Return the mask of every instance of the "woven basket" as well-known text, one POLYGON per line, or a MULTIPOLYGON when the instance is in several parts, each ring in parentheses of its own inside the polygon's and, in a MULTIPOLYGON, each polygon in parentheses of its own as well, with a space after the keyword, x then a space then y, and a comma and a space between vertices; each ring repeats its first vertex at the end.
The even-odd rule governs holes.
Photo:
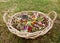
POLYGON ((6 20, 6 15, 7 17, 8 12, 5 12, 3 16, 3 19, 7 26, 10 32, 20 37, 22 37, 27 39, 31 38, 29 39, 34 39, 38 37, 39 36, 41 36, 47 33, 52 27, 57 16, 56 12, 54 11, 50 12, 48 15, 38 11, 23 11, 21 12, 15 13, 14 15, 10 16, 8 20, 6 20), (27 12, 31 12, 35 13, 36 12, 43 15, 48 18, 48 20, 49 22, 47 27, 41 31, 37 31, 32 33, 26 32, 21 32, 11 26, 11 22, 13 17, 21 13, 25 13, 23 12, 29 13, 27 12), (54 13, 54 18, 52 19, 48 16, 52 13, 54 13))

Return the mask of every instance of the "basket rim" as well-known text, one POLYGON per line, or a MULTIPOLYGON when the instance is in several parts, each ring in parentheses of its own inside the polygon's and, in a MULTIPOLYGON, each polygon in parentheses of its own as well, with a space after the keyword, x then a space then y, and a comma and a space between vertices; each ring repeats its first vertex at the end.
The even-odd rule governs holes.
MULTIPOLYGON (((10 20, 9 18, 10 22, 10 23, 7 23, 10 25, 6 26, 9 27, 9 26, 15 29, 11 24, 10 24, 13 18, 15 16, 20 13, 25 12, 36 12, 42 14, 49 19, 49 24, 48 25, 45 29, 50 26, 51 23, 50 22, 51 21, 53 20, 48 16, 46 16, 48 15, 39 11, 20 11, 22 12, 18 12, 11 16, 10 20)), ((30 32, 32 33, 28 32, 22 32, 18 31, 21 33, 29 34, 33 34, 38 32, 42 32, 44 29, 42 31, 30 32)), ((16 30, 17 30, 17 29, 16 28, 16 30)))

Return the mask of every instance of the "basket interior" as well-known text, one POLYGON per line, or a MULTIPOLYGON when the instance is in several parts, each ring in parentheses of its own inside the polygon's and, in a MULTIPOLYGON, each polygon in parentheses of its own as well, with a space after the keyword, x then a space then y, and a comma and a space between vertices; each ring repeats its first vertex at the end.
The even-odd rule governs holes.
POLYGON ((28 32, 33 33, 31 32, 41 31, 45 29, 45 28, 49 26, 49 18, 47 17, 48 16, 40 12, 34 11, 22 11, 24 12, 19 12, 15 14, 12 16, 11 15, 10 25, 14 28, 21 32, 28 32))

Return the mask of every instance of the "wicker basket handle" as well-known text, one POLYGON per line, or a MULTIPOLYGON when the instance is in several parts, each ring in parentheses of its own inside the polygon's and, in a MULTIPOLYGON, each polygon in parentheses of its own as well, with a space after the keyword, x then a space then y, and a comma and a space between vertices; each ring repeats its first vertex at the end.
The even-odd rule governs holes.
POLYGON ((3 16, 3 20, 7 25, 7 19, 6 21, 7 14, 10 19, 10 16, 8 14, 8 13, 12 12, 17 8, 17 4, 15 4, 17 3, 13 4, 13 6, 6 11, 3 16))
POLYGON ((5 11, 4 15, 3 16, 3 20, 7 25, 7 18, 6 20, 7 14, 9 19, 10 17, 8 14, 13 12, 15 9, 16 8, 10 8, 9 10, 5 11))
MULTIPOLYGON (((6 21, 7 14, 10 12, 6 11, 3 16, 3 20, 7 25, 7 19, 6 21)), ((9 14, 8 17, 10 18, 9 14)))
POLYGON ((51 13, 54 13, 54 18, 52 19, 53 23, 55 21, 57 17, 57 13, 54 11, 51 12, 50 12, 49 11, 48 16, 52 14, 51 13))

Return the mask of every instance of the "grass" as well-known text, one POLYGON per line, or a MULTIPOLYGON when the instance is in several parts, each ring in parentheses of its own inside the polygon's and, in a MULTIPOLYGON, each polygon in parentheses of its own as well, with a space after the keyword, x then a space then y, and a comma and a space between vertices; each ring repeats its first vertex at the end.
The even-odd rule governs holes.
POLYGON ((5 2, 0 1, 0 43, 60 43, 60 0, 10 0, 5 2), (57 12, 58 16, 52 29, 46 35, 39 37, 33 40, 29 39, 28 40, 23 38, 18 37, 16 35, 13 34, 8 30, 7 26, 4 23, 2 19, 2 16, 3 16, 4 12, 7 11, 10 8, 14 9, 15 8, 14 12, 13 13, 20 12, 20 11, 30 11, 30 10, 33 10, 33 11, 40 11, 45 13, 48 14, 48 12, 53 11, 53 10, 57 12), (16 7, 16 8, 15 7, 16 7))

